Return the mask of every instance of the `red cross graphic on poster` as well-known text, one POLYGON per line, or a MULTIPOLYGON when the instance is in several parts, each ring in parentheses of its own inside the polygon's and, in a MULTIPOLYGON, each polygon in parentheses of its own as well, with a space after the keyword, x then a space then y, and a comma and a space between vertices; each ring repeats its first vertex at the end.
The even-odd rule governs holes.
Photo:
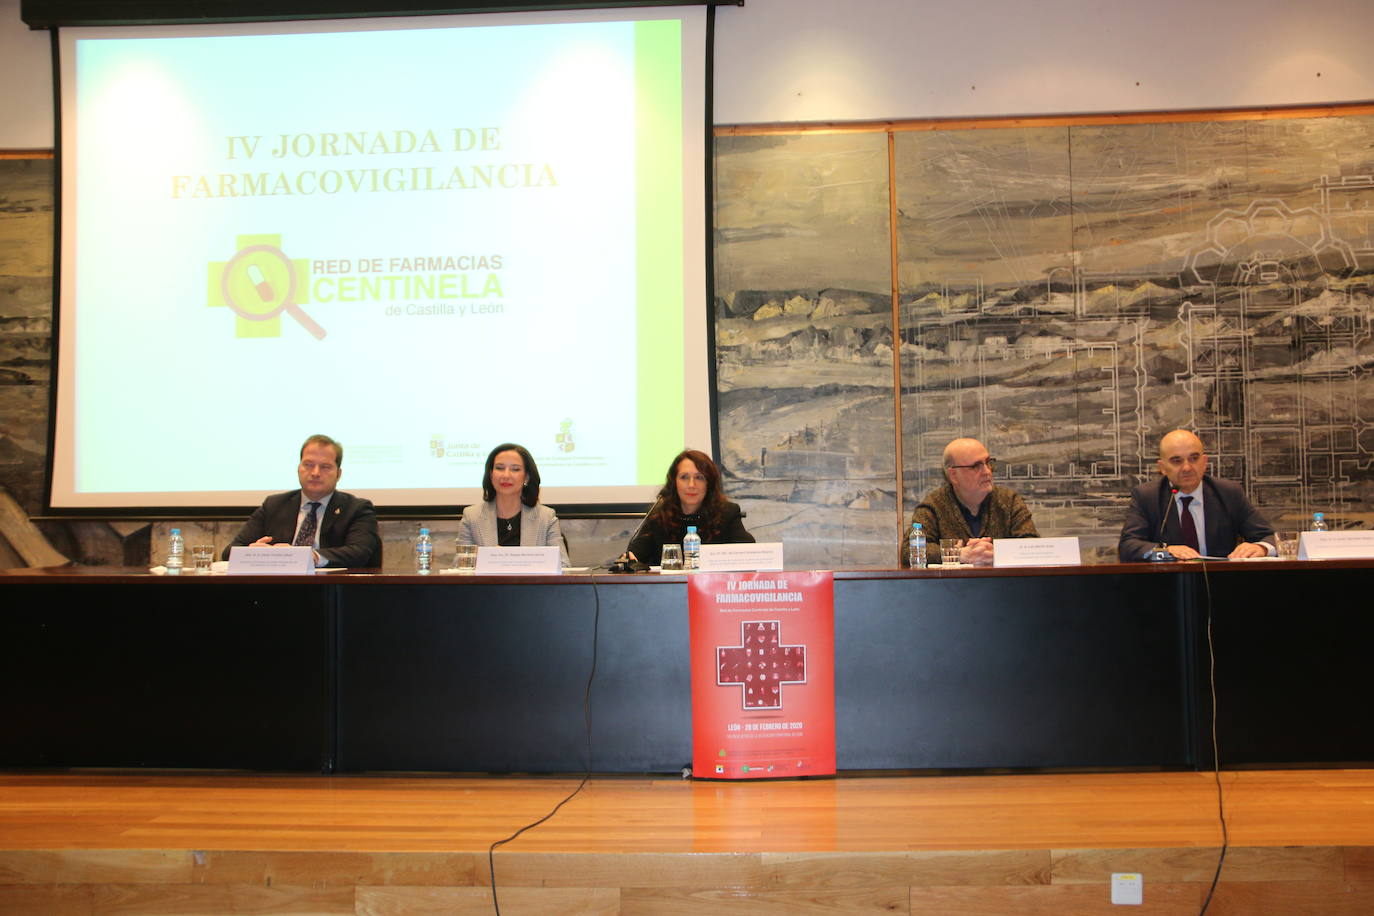
POLYGON ((740 645, 732 647, 718 647, 717 652, 717 683, 721 685, 737 685, 741 688, 742 708, 782 709, 782 685, 805 683, 805 645, 779 645, 779 621, 769 621, 746 621, 741 623, 740 645))
POLYGON ((696 777, 727 779, 770 778, 834 774, 835 756, 833 576, 830 572, 694 573, 689 579, 693 729, 693 772, 696 777))

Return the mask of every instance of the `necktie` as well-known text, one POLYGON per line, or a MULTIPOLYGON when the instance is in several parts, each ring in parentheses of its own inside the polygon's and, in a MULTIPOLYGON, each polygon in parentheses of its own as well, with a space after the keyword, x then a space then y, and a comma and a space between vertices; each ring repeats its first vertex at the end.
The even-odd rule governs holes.
POLYGON ((320 503, 313 501, 308 503, 309 511, 293 541, 293 546, 313 546, 317 524, 317 513, 320 503))
POLYGON ((1180 521, 1183 544, 1195 550, 1199 550, 1199 544, 1195 522, 1189 507, 1194 497, 1188 496, 1180 496, 1180 521))

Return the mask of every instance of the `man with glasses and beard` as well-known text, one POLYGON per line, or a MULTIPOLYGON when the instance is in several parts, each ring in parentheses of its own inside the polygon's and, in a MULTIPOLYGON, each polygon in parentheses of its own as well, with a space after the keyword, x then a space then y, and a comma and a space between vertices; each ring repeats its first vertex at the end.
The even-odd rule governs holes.
MULTIPOLYGON (((943 452, 943 472, 946 482, 927 493, 913 513, 911 522, 920 522, 928 540, 931 563, 941 561, 938 545, 941 539, 959 538, 965 540, 960 559, 965 564, 990 566, 993 558, 992 539, 997 538, 1038 537, 1031 514, 1022 497, 1014 491, 994 484, 993 476, 996 463, 982 443, 973 438, 958 438, 948 443, 943 452)), ((899 554, 903 568, 909 565, 906 548, 909 523, 899 542, 899 554)))

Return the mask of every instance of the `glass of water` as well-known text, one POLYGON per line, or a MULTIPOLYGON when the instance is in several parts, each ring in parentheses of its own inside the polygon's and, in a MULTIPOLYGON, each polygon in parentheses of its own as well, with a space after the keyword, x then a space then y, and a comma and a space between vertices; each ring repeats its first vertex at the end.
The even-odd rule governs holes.
POLYGON ((196 544, 191 547, 191 553, 193 561, 194 573, 198 575, 211 575, 214 556, 214 545, 196 544))
POLYGON ((472 574, 475 569, 478 547, 470 544, 457 544, 455 550, 455 560, 454 565, 459 574, 472 574))
POLYGON ((664 544, 662 548, 661 570, 665 572, 683 571, 683 561, 682 548, 680 544, 664 544))
POLYGON ((1276 539, 1277 555, 1283 559, 1298 559, 1301 532, 1293 531, 1285 531, 1277 534, 1276 539))

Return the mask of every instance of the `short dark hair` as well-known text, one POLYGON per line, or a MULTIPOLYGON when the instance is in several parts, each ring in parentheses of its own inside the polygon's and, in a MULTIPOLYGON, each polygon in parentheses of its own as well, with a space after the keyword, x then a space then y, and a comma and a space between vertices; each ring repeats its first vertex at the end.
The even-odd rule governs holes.
POLYGON ((482 482, 483 500, 487 502, 494 501, 496 493, 491 481, 491 477, 496 456, 503 451, 515 451, 520 455, 524 465, 527 478, 521 493, 521 500, 524 505, 532 507, 538 504, 540 491, 540 477, 536 462, 528 450, 519 444, 511 443, 504 443, 493 448, 486 459, 482 482))
POLYGON ((340 469, 342 466, 343 454, 343 446, 339 442, 328 436, 323 434, 315 434, 308 437, 301 446, 299 458, 303 458, 304 449, 310 445, 315 444, 328 447, 333 447, 336 453, 335 463, 340 469))

